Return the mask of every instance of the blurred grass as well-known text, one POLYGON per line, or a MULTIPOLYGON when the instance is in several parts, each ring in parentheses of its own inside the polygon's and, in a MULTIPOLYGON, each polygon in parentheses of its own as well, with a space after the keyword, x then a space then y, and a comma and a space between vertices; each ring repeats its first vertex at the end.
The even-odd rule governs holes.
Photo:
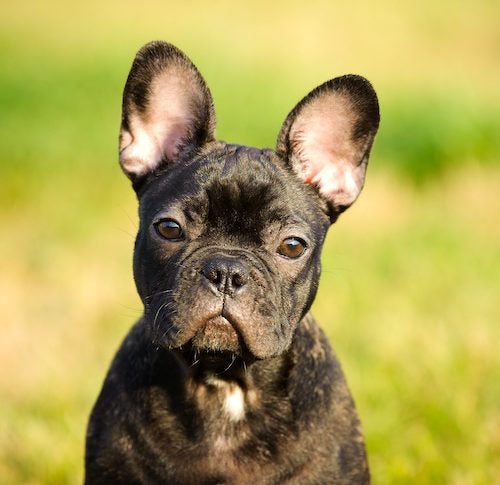
POLYGON ((123 334, 141 312, 129 268, 137 217, 134 196, 115 162, 122 88, 136 48, 155 37, 170 40, 185 50, 200 68, 212 90, 219 118, 218 134, 225 140, 270 147, 286 114, 306 92, 327 78, 349 72, 362 73, 374 83, 381 101, 382 122, 363 196, 332 230, 324 255, 324 274, 315 310, 341 357, 363 421, 375 483, 500 483, 500 364, 498 355, 500 300, 500 230, 498 225, 500 174, 500 48, 500 3, 491 1, 397 3, 393 1, 335 3, 253 2, 251 6, 227 1, 141 4, 125 1, 70 3, 54 0, 43 2, 4 2, 0 19, 0 213, 3 221, 0 242, 0 483, 80 483, 86 420, 110 360, 123 334))

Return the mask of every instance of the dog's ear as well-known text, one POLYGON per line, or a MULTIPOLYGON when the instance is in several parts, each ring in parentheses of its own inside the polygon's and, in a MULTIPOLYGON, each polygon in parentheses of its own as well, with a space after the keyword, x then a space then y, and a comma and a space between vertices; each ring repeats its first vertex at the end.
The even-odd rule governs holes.
POLYGON ((299 177, 307 184, 313 184, 330 207, 332 218, 335 218, 355 201, 363 186, 369 154, 379 123, 379 108, 376 94, 372 86, 365 78, 355 75, 346 75, 326 82, 309 93, 291 112, 286 119, 278 137, 276 152, 285 159, 299 177))
POLYGON ((191 156, 206 143, 214 139, 215 125, 215 116, 211 94, 198 70, 185 54, 171 44, 157 41, 145 45, 136 55, 124 89, 119 148, 119 158, 122 169, 134 183, 163 164, 179 162, 191 156))

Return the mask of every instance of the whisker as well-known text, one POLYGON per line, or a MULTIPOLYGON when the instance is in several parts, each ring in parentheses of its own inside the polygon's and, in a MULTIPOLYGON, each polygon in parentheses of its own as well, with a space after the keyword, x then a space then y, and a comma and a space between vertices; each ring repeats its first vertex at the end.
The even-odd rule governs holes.
POLYGON ((153 334, 153 340, 157 340, 156 339, 158 335, 159 325, 157 325, 158 318, 161 311, 167 307, 173 304, 174 303, 170 301, 166 301, 168 302, 163 303, 158 309, 154 318, 152 326, 153 334))
MULTIPOLYGON (((161 341, 163 341, 167 335, 175 325, 175 324, 171 322, 169 326, 165 329, 161 336, 161 341)), ((158 337, 158 333, 160 325, 158 325, 155 329, 154 341, 155 339, 156 341, 158 337)), ((175 310, 171 311, 166 317, 167 318, 171 317, 172 315, 176 313, 175 310)))
POLYGON ((144 300, 149 300, 157 296, 164 294, 173 293, 173 290, 171 289, 168 289, 153 293, 144 297, 144 300))
POLYGON ((234 363, 236 359, 236 357, 233 353, 232 358, 232 359, 229 365, 220 373, 218 375, 222 374, 228 371, 234 363))

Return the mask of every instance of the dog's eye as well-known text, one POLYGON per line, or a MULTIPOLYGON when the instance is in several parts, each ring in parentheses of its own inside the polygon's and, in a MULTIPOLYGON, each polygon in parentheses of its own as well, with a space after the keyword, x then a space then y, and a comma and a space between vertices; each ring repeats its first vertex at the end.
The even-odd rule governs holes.
POLYGON ((181 227, 179 223, 172 219, 163 219, 156 223, 155 224, 155 228, 158 234, 165 239, 170 240, 179 240, 183 238, 183 232, 181 227))
POLYGON ((289 237, 282 241, 278 248, 278 253, 286 257, 294 259, 300 257, 305 251, 307 246, 304 240, 296 237, 289 237))

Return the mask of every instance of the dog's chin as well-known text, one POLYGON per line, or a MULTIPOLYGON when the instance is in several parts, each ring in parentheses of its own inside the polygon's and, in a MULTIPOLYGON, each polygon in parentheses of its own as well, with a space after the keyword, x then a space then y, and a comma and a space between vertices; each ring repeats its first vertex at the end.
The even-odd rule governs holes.
POLYGON ((191 340, 190 345, 193 350, 202 353, 217 353, 233 354, 241 357, 243 344, 244 345, 240 336, 232 324, 224 317, 221 315, 210 319, 203 325, 199 329, 191 340))
POLYGON ((238 372, 242 365, 250 365, 255 359, 250 353, 241 336, 229 320, 222 316, 219 316, 209 319, 203 324, 192 338, 184 345, 177 349, 183 357, 187 364, 196 369, 212 373, 221 374, 238 372))

